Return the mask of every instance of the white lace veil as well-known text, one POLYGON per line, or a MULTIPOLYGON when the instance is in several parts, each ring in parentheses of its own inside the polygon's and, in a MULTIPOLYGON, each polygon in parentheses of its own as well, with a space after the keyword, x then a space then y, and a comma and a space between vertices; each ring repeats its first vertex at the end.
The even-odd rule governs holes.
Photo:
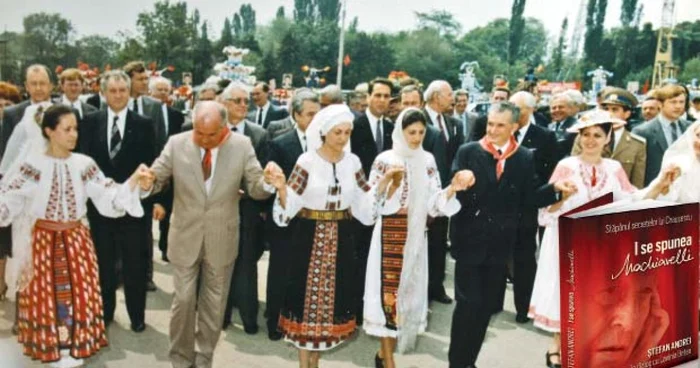
POLYGON ((661 167, 664 168, 670 164, 674 164, 679 166, 681 170, 681 178, 679 178, 679 185, 675 188, 678 192, 680 198, 695 201, 700 200, 700 189, 695 180, 700 179, 700 161, 693 147, 696 135, 700 129, 700 121, 694 123, 668 148, 664 154, 661 167), (691 180, 681 180, 686 178, 691 178, 691 180), (683 183, 688 183, 688 185, 683 185, 683 183))
POLYGON ((425 236, 426 221, 428 216, 429 180, 427 171, 428 153, 423 150, 422 145, 415 149, 410 148, 403 133, 403 121, 408 113, 421 111, 415 108, 409 108, 402 111, 398 117, 392 133, 393 146, 392 151, 402 162, 409 187, 408 201, 407 205, 408 213, 408 224, 406 244, 404 248, 404 256, 397 300, 398 338, 397 348, 400 353, 412 350, 415 346, 417 336, 426 317, 424 313, 427 294, 427 252, 425 236))
MULTIPOLYGON (((9 141, 5 152, 0 163, 0 173, 2 177, 0 183, 2 187, 9 185, 11 180, 17 176, 23 163, 27 161, 29 156, 46 152, 49 143, 42 135, 40 125, 43 115, 37 114, 39 105, 32 105, 26 108, 23 118, 15 127, 9 141)), ((31 246, 32 228, 36 220, 30 213, 26 212, 15 219, 12 224, 12 257, 8 259, 6 270, 6 279, 8 287, 8 295, 12 296, 17 291, 27 286, 29 280, 20 280, 20 276, 24 273, 32 271, 26 267, 31 267, 32 250, 31 246)))

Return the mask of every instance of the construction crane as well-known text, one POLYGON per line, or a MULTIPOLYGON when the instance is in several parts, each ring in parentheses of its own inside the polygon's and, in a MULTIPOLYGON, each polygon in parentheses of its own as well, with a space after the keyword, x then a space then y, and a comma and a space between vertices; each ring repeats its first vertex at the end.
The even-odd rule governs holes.
POLYGON ((672 55, 672 45, 674 20, 675 0, 664 0, 662 11, 662 19, 658 37, 654 68, 654 72, 652 80, 652 88, 656 88, 662 84, 665 80, 673 80, 676 78, 677 66, 673 64, 672 55))

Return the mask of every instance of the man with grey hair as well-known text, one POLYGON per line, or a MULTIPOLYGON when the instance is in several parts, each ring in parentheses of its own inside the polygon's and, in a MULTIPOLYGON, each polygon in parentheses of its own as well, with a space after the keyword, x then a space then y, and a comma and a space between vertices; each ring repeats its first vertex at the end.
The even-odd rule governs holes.
MULTIPOLYGON (((212 101, 199 102, 193 111, 194 131, 180 134, 169 140, 164 149, 151 168, 155 176, 152 193, 157 193, 172 182, 174 193, 173 215, 175 219, 172 223, 168 253, 173 271, 174 293, 169 331, 170 343, 169 358, 174 368, 197 367, 211 367, 215 347, 219 339, 222 326, 223 314, 235 261, 238 254, 240 192, 243 188, 250 197, 261 200, 270 196, 271 192, 265 183, 270 181, 270 173, 280 171, 276 165, 270 163, 264 173, 257 159, 250 139, 230 131, 227 122, 227 109, 219 103, 212 101)), ((248 104, 240 99, 239 104, 248 104)))
MULTIPOLYGON (((444 157, 436 158, 437 163, 441 161, 447 163, 442 167, 438 166, 442 185, 446 187, 450 182, 451 177, 449 167, 459 146, 464 142, 464 135, 461 125, 451 117, 452 113, 453 93, 451 86, 445 80, 437 80, 430 83, 424 94, 425 105, 424 110, 428 125, 436 128, 439 132, 439 139, 443 141, 445 148, 444 157)), ((452 299, 446 294, 443 283, 445 276, 446 259, 449 218, 445 217, 438 217, 431 220, 428 230, 429 288, 429 299, 445 304, 451 303, 452 299)))
POLYGON ((356 118, 360 116, 360 115, 364 113, 368 106, 367 97, 368 99, 367 93, 359 92, 352 92, 349 96, 348 101, 348 105, 353 113, 354 113, 356 118))
POLYGON ((471 142, 463 145, 459 148, 451 171, 470 170, 475 174, 475 185, 463 192, 456 194, 462 209, 452 218, 451 235, 452 244, 451 252, 456 261, 455 270, 455 294, 456 304, 452 321, 449 354, 450 367, 474 367, 486 333, 493 307, 498 301, 507 261, 518 238, 521 214, 532 212, 535 208, 553 203, 557 200, 555 192, 569 187, 562 183, 544 186, 535 191, 535 166, 532 152, 516 143, 513 133, 519 129, 520 109, 507 101, 493 105, 489 112, 486 136, 477 142, 471 142))
MULTIPOLYGON (((298 158, 307 150, 306 130, 314 116, 320 109, 317 95, 311 90, 304 87, 296 91, 291 101, 291 113, 290 118, 271 123, 268 129, 268 133, 275 138, 270 141, 267 160, 277 163, 283 171, 286 177, 290 176, 298 158), (283 126, 288 128, 278 129, 283 126)), ((273 221, 271 214, 273 202, 269 202, 267 208, 268 213, 267 222, 269 249, 269 264, 267 278, 267 285, 266 314, 269 339, 275 341, 281 339, 282 335, 278 330, 278 323, 280 311, 284 300, 286 281, 286 275, 289 251, 288 242, 291 230, 294 226, 280 227, 273 221)))
POLYGON ((334 84, 330 84, 325 87, 319 91, 319 100, 322 108, 334 104, 343 104, 344 102, 342 91, 339 86, 334 84))
POLYGON ((576 135, 576 134, 567 132, 567 129, 576 123, 575 115, 578 110, 576 103, 567 93, 561 93, 553 96, 549 103, 550 107, 551 123, 547 126, 550 130, 554 131, 557 138, 558 154, 558 160, 570 155, 576 135))
MULTIPOLYGON (((224 315, 223 327, 227 328, 231 322, 234 303, 238 307, 245 333, 254 334, 258 332, 257 315, 259 306, 257 280, 257 263, 264 250, 264 219, 266 211, 265 202, 253 199, 245 192, 241 195, 240 208, 240 237, 238 245, 239 254, 236 260, 224 315)), ((268 135, 263 126, 246 119, 250 90, 248 86, 234 81, 227 86, 218 99, 226 108, 228 117, 227 128, 235 135, 240 135, 250 138, 258 162, 265 162, 268 148, 268 135)))
MULTIPOLYGON (((150 165, 155 157, 157 144, 152 120, 128 109, 130 88, 130 77, 122 71, 107 71, 102 78, 101 90, 106 99, 107 108, 87 115, 81 124, 80 141, 81 152, 91 157, 105 175, 119 182, 125 181, 140 164, 150 165)), ((91 204, 87 214, 95 246, 99 268, 100 283, 104 309, 104 320, 107 325, 113 320, 116 303, 117 276, 116 265, 120 253, 127 311, 131 321, 131 329, 135 332, 142 332, 145 328, 145 319, 148 249, 153 247, 147 236, 152 227, 151 217, 135 218, 128 216, 116 219, 108 218, 99 214, 91 204)))
POLYGON ((271 122, 267 129, 268 135, 270 139, 276 138, 289 131, 295 127, 300 120, 304 130, 311 120, 320 109, 319 99, 317 94, 308 88, 301 88, 295 91, 289 103, 289 107, 291 114, 287 117, 283 119, 271 122))

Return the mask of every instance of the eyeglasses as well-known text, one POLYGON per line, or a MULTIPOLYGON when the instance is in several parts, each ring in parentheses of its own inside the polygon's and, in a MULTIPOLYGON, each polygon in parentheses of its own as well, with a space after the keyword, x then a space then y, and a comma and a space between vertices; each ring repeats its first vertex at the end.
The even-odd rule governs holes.
POLYGON ((225 100, 228 101, 235 103, 233 104, 243 104, 247 105, 248 104, 250 100, 247 98, 229 98, 225 100))

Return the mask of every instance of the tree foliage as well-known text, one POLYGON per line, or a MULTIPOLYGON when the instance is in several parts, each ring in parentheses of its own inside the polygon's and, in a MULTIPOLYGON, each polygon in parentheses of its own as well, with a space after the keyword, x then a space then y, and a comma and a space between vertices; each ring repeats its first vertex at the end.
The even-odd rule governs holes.
POLYGON ((520 45, 522 39, 525 23, 523 18, 523 14, 526 3, 526 0, 513 0, 511 11, 511 15, 509 27, 508 57, 508 65, 510 66, 514 65, 518 56, 520 45))

